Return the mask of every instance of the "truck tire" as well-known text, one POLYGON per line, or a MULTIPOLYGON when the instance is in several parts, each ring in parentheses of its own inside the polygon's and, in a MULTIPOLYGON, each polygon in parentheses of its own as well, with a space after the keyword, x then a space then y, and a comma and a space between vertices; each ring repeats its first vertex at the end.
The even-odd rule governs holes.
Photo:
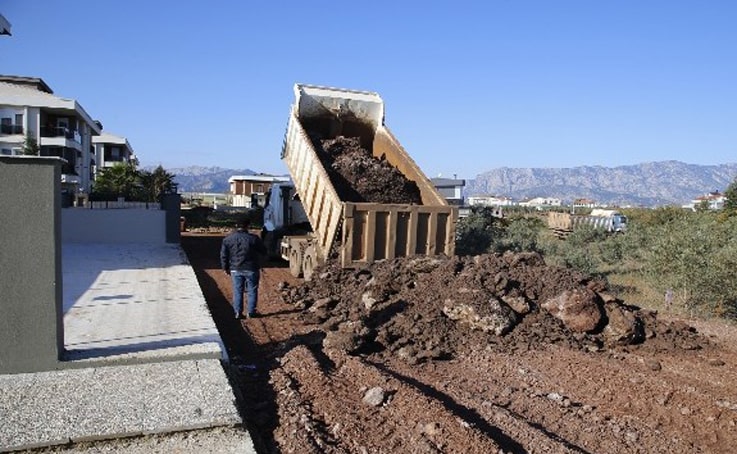
POLYGON ((311 281, 313 276, 314 268, 316 267, 317 263, 316 248, 312 245, 305 248, 304 256, 302 262, 302 273, 304 277, 305 281, 311 281))
POLYGON ((289 266, 290 272, 293 277, 299 277, 302 275, 303 263, 303 255, 300 247, 291 247, 289 254, 289 266))

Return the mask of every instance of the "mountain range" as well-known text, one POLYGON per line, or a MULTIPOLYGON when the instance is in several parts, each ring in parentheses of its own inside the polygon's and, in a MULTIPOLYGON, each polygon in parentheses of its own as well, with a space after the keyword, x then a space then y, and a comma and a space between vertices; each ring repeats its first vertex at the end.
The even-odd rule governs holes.
MULTIPOLYGON (((536 197, 558 198, 566 203, 578 198, 589 198, 600 204, 627 206, 659 206, 673 204, 682 205, 697 197, 713 191, 724 191, 737 177, 737 163, 710 165, 689 164, 678 161, 662 161, 615 167, 587 166, 568 168, 497 168, 480 173, 475 178, 466 180, 464 195, 491 195, 511 197, 515 201, 536 197)), ((258 173, 248 169, 231 169, 216 167, 192 166, 166 170, 174 176, 180 192, 202 192, 223 193, 229 190, 228 179, 234 175, 252 175, 258 173)))
POLYGON ((257 173, 249 169, 230 169, 218 167, 205 167, 196 165, 182 168, 165 169, 170 173, 174 175, 174 182, 178 184, 178 189, 180 193, 190 192, 207 193, 224 193, 229 191, 229 186, 228 179, 233 176, 238 175, 253 175, 257 173))
POLYGON ((662 161, 615 167, 585 166, 570 168, 498 168, 481 173, 474 179, 468 180, 465 189, 467 195, 496 195, 510 197, 514 200, 537 197, 552 197, 561 199, 565 203, 580 198, 592 199, 600 204, 624 206, 644 206, 681 205, 707 193, 715 191, 723 192, 737 177, 737 163, 714 165, 689 164, 677 161, 662 161))

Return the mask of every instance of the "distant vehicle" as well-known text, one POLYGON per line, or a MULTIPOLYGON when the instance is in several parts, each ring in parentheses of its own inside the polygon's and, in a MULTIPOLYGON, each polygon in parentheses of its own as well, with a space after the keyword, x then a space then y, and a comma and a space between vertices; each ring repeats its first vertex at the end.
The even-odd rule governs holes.
POLYGON ((589 225, 597 229, 602 229, 610 233, 623 233, 627 231, 627 217, 615 210, 599 209, 595 209, 588 215, 576 215, 567 213, 553 212, 548 212, 548 227, 558 236, 562 237, 566 236, 582 225, 589 225))
POLYGON ((264 212, 264 241, 274 252, 278 245, 280 255, 288 261, 292 275, 310 280, 315 267, 333 256, 342 267, 356 267, 379 260, 414 255, 454 254, 455 223, 458 217, 458 208, 449 205, 406 152, 384 123, 384 102, 376 93, 299 84, 294 84, 295 100, 290 113, 282 154, 292 179, 291 183, 276 184, 272 188, 264 212), (340 199, 308 135, 308 130, 328 139, 339 136, 360 137, 362 143, 370 143, 372 154, 385 160, 417 184, 421 194, 422 204, 385 204, 348 202, 340 199), (308 226, 311 231, 298 232, 308 226))

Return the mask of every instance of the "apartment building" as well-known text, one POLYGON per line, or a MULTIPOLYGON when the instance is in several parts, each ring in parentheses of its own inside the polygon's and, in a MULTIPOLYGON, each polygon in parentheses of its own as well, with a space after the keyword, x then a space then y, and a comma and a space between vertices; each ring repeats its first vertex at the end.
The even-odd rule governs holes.
POLYGON ((534 198, 526 199, 519 202, 520 206, 537 208, 556 207, 561 207, 562 203, 561 199, 548 197, 536 197, 534 198))
POLYGON ((482 195, 475 196, 468 196, 468 204, 471 206, 487 206, 491 207, 496 206, 510 206, 515 205, 513 201, 510 197, 504 196, 482 195))
POLYGON ((585 198, 578 198, 573 201, 573 208, 594 208, 598 206, 599 206, 596 201, 591 199, 585 198))
POLYGON ((232 206, 249 208, 256 204, 264 207, 266 195, 270 189, 272 184, 279 182, 288 182, 290 177, 259 174, 260 175, 236 175, 229 178, 229 187, 232 198, 232 206))
POLYGON ((465 180, 453 178, 454 179, 437 177, 439 178, 430 178, 431 182, 439 193, 447 200, 449 204, 459 206, 464 205, 463 189, 465 186, 465 180))
POLYGON ((89 193, 96 165, 92 141, 92 137, 101 134, 102 125, 93 119, 76 100, 56 96, 48 85, 40 78, 30 77, 0 75, 0 155, 21 155, 27 143, 36 143, 40 156, 56 156, 62 158, 67 162, 62 166, 62 193, 73 198, 89 193))
POLYGON ((683 208, 694 210, 694 211, 701 208, 712 210, 719 210, 723 209, 726 200, 726 196, 718 191, 713 191, 693 199, 689 204, 683 205, 683 208))
POLYGON ((99 136, 92 136, 93 151, 95 164, 94 172, 95 178, 106 168, 111 167, 119 163, 129 163, 138 164, 135 154, 130 144, 126 138, 105 132, 101 132, 99 136))

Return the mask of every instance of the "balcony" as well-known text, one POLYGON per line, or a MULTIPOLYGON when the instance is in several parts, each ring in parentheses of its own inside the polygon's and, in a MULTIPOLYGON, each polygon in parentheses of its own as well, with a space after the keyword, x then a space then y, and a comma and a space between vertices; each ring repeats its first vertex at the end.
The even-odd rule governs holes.
POLYGON ((24 134, 23 127, 22 125, 6 124, 2 124, 0 127, 0 134, 7 135, 20 135, 24 134))
POLYGON ((75 148, 61 147, 52 147, 42 146, 40 149, 40 156, 53 156, 61 158, 65 160, 61 167, 61 171, 62 175, 77 176, 79 175, 76 170, 77 164, 81 158, 81 152, 75 148))
POLYGON ((107 159, 107 158, 103 160, 103 167, 112 167, 118 164, 125 163, 123 164, 130 162, 130 159, 123 157, 114 157, 116 158, 107 159))
POLYGON ((43 126, 40 131, 40 146, 71 148, 82 152, 82 143, 81 136, 78 131, 64 127, 43 126))
POLYGON ((66 127, 60 127, 43 126, 41 129, 41 137, 50 137, 57 138, 62 137, 76 142, 81 144, 81 136, 78 131, 70 129, 66 127))

